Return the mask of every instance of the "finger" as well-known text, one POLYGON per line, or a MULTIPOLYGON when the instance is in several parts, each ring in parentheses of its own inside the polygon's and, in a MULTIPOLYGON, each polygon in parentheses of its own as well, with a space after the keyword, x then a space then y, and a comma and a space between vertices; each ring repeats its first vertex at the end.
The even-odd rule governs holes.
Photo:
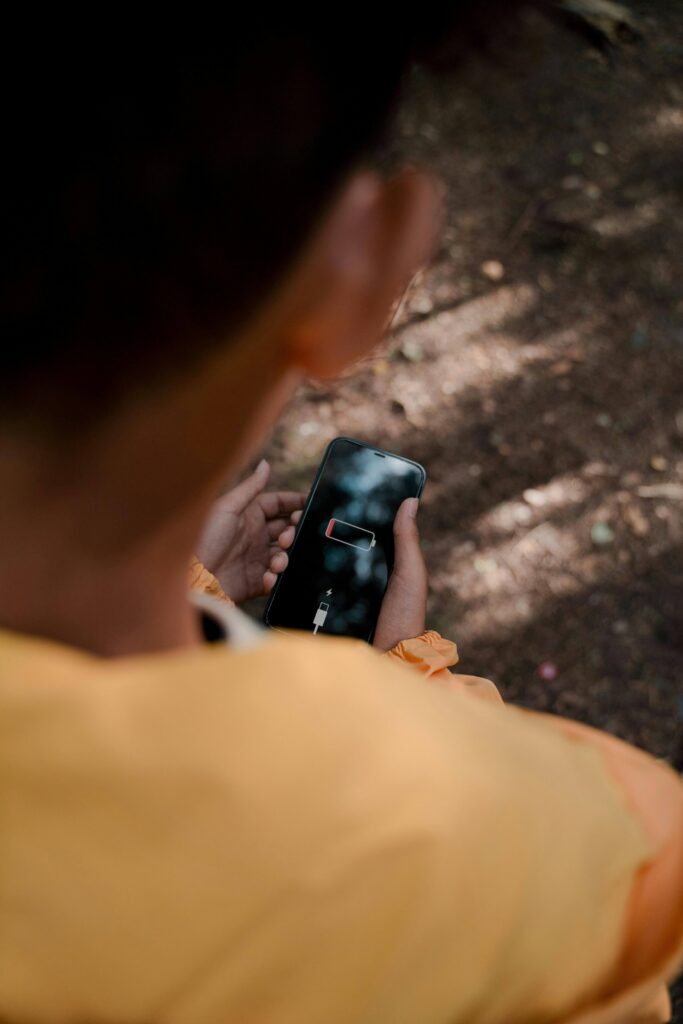
POLYGON ((301 492, 295 491, 283 491, 279 492, 269 492, 261 495, 260 503, 266 518, 277 518, 288 515, 303 508, 306 500, 306 495, 301 492))
POLYGON ((282 551, 279 551, 272 556, 270 560, 269 568, 271 572, 278 574, 284 571, 288 564, 289 559, 286 553, 282 551))
POLYGON ((288 528, 289 524, 288 520, 284 518, 269 520, 266 525, 268 537, 270 541, 276 541, 284 530, 288 528))
POLYGON ((263 585, 264 593, 268 594, 271 592, 277 580, 277 576, 274 572, 266 571, 263 576, 263 585))
POLYGON ((294 539, 295 533, 295 525, 289 526, 280 533, 278 540, 279 546, 284 550, 290 547, 294 539))
POLYGON ((419 505, 417 498, 408 498, 402 503, 395 518, 394 525, 395 558, 394 573, 406 581, 416 584, 426 580, 426 569, 420 545, 420 541, 416 518, 419 505))
POLYGON ((395 564, 382 604, 374 641, 375 646, 388 650, 401 640, 420 635, 424 632, 427 596, 427 574, 419 543, 419 534, 416 523, 417 499, 407 499, 401 506, 394 521, 395 564))
POLYGON ((293 525, 298 525, 301 519, 303 513, 301 509, 292 513, 290 517, 290 520, 293 525))
POLYGON ((232 511, 239 514, 263 491, 269 480, 271 470, 268 462, 264 458, 257 466, 255 470, 239 484, 228 492, 225 498, 226 506, 232 511))

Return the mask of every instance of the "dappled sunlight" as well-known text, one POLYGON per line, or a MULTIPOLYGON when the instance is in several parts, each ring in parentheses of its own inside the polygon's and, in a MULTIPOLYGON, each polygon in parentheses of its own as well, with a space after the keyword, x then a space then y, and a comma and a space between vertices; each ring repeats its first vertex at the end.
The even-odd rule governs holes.
MULTIPOLYGON (((438 334, 445 330, 449 331, 461 342, 484 330, 496 327, 514 315, 523 316, 538 300, 538 290, 529 284, 503 285, 486 294, 457 303, 454 308, 436 312, 434 316, 426 318, 427 322, 422 329, 426 337, 430 337, 430 327, 438 334)), ((404 322, 399 320, 394 327, 394 333, 399 336, 404 332, 404 322)))
POLYGON ((580 44, 568 40, 539 54, 540 68, 472 68, 468 91, 417 76, 394 142, 397 158, 430 165, 449 185, 441 248, 406 295, 388 341, 342 382, 306 385, 279 426, 269 452, 281 477, 301 487, 308 485, 327 441, 342 433, 422 461, 429 477, 418 517, 430 576, 429 625, 458 640, 462 671, 495 677, 508 697, 529 706, 576 715, 683 763, 681 732, 683 647, 683 283, 680 276, 683 96, 674 81, 677 58, 668 48, 667 11, 658 5, 662 28, 649 45, 658 58, 656 73, 637 62, 618 71, 586 57, 580 44))
POLYGON ((648 121, 649 133, 654 140, 665 140, 674 136, 683 136, 683 112, 678 105, 664 105, 655 111, 653 116, 648 121))
POLYGON ((596 515, 587 509, 587 503, 597 490, 579 475, 571 474, 552 480, 546 485, 528 489, 515 500, 503 502, 479 516, 473 532, 498 539, 493 543, 477 548, 476 553, 469 547, 447 551, 443 545, 440 554, 441 568, 434 573, 434 593, 442 595, 458 578, 469 595, 470 610, 458 621, 458 628, 465 637, 478 638, 482 630, 488 635, 492 624, 481 616, 482 604, 494 616, 492 621, 507 631, 530 621, 542 607, 548 596, 563 597, 578 593, 595 579, 595 564, 586 564, 582 536, 591 529, 596 515), (534 593, 524 593, 524 580, 534 579, 534 593), (575 529, 567 530, 568 512, 575 529))
POLYGON ((606 238, 621 238, 656 225, 666 213, 668 206, 661 197, 657 199, 635 204, 630 210, 623 210, 596 218, 592 223, 593 229, 600 235, 606 238))

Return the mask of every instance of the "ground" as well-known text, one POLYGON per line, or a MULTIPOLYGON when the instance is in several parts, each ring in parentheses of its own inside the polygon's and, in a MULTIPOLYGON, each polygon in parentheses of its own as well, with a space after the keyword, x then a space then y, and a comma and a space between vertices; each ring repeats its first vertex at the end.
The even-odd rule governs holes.
POLYGON ((535 16, 460 74, 414 76, 388 151, 434 168, 446 186, 446 218, 440 250, 409 291, 389 339, 373 357, 340 384, 305 387, 283 418, 267 451, 280 483, 308 484, 329 438, 347 434, 418 459, 429 475, 419 518, 431 577, 430 624, 459 642, 462 671, 493 677, 507 700, 575 717, 620 735, 683 769, 683 294, 680 260, 683 237, 683 3, 666 0, 631 4, 644 30, 645 41, 606 61, 582 41, 535 16))

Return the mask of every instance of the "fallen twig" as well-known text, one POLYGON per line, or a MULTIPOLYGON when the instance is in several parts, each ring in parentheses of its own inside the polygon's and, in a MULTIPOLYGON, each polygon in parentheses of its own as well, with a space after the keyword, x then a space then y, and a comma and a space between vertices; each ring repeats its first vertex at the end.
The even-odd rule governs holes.
POLYGON ((639 496, 645 498, 662 498, 676 501, 683 500, 683 485, 668 483, 641 486, 636 490, 639 496))

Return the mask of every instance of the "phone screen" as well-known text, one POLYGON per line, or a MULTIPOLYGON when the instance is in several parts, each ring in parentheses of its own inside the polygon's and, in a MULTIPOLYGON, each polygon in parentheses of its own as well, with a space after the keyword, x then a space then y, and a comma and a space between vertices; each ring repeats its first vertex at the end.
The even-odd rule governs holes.
POLYGON ((289 565, 279 579, 266 610, 265 621, 271 627, 353 637, 371 641, 394 559, 393 523, 397 511, 404 498, 419 496, 425 481, 425 472, 417 463, 346 438, 337 438, 328 448, 307 503, 295 540, 289 554, 289 565))

